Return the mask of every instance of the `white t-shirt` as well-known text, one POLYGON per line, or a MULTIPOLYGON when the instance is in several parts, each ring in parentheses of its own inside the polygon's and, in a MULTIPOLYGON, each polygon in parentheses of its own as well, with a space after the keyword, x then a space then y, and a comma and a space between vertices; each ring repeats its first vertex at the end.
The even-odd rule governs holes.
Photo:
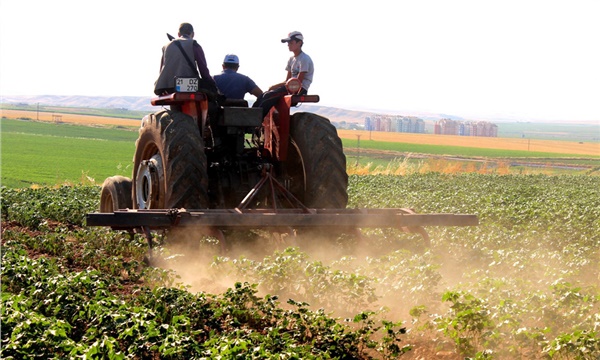
POLYGON ((305 53, 301 52, 298 56, 293 56, 289 59, 285 71, 291 71, 292 77, 297 78, 300 72, 305 72, 302 84, 302 88, 308 90, 312 82, 314 70, 314 66, 311 58, 305 53))

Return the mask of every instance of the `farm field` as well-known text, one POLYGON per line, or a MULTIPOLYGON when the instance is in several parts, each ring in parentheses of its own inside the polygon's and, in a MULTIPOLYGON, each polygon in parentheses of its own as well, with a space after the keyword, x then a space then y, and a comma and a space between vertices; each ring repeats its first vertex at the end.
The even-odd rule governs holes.
POLYGON ((600 142, 600 120, 595 122, 577 123, 547 123, 542 126, 538 123, 532 122, 511 122, 499 124, 499 136, 504 137, 523 138, 552 138, 558 140, 565 140, 589 142, 587 141, 600 142))
MULTIPOLYGON (((10 187, 25 187, 35 185, 50 185, 60 183, 74 184, 84 182, 99 184, 107 177, 115 175, 131 176, 131 161, 134 151, 139 121, 123 119, 74 115, 65 116, 60 124, 49 121, 13 120, 6 118, 0 119, 2 144, 2 185, 10 187)), ((411 157, 410 167, 395 169, 390 173, 401 174, 412 172, 436 170, 443 172, 497 172, 512 160, 536 165, 524 167, 517 164, 501 169, 502 173, 518 172, 523 173, 543 172, 548 174, 567 173, 596 173, 600 167, 600 156, 584 155, 569 153, 545 152, 495 149, 491 148, 411 143, 422 138, 434 142, 444 138, 425 135, 399 136, 391 139, 389 133, 373 133, 376 140, 368 140, 364 133, 360 143, 360 154, 357 150, 358 143, 354 132, 345 133, 340 131, 341 136, 349 136, 343 140, 350 172, 367 173, 379 167, 386 169, 391 164, 395 168, 397 159, 411 157), (355 166, 360 156, 360 170, 355 166), (391 142, 382 140, 387 139, 407 142, 391 142)), ((582 145, 562 142, 561 151, 582 145)), ((21 113, 12 116, 28 118, 21 113)))
POLYGON ((59 122, 64 123, 86 125, 118 126, 129 127, 139 127, 141 118, 137 120, 131 119, 102 116, 86 115, 72 113, 50 112, 41 112, 21 110, 2 109, 1 112, 3 118, 12 119, 23 119, 41 121, 56 123, 55 116, 61 117, 59 122))
POLYGON ((445 135, 399 133, 352 130, 338 130, 339 136, 344 139, 351 139, 356 140, 360 134, 360 142, 364 144, 370 141, 377 142, 379 141, 384 142, 429 145, 452 146, 486 149, 495 149, 528 152, 543 153, 552 153, 581 155, 600 156, 600 142, 581 143, 572 141, 506 138, 473 137, 445 135))
POLYGON ((2 130, 1 134, 2 148, 1 158, 2 166, 1 185, 9 187, 27 187, 36 185, 69 184, 86 183, 101 184, 107 176, 118 175, 131 176, 131 163, 135 147, 136 131, 73 125, 2 119, 1 124, 2 130))
POLYGON ((184 251, 159 234, 155 234, 154 268, 145 264, 146 245, 143 236, 85 226, 85 214, 98 208, 99 186, 70 186, 1 190, 2 238, 2 324, 0 358, 54 357, 63 358, 221 358, 248 357, 387 359, 599 359, 600 347, 600 177, 579 175, 443 174, 432 172, 402 176, 370 175, 349 177, 349 207, 411 207, 420 213, 471 213, 479 215, 479 227, 428 227, 432 243, 427 247, 420 236, 388 230, 363 230, 362 240, 349 236, 323 238, 309 237, 276 241, 266 233, 231 235, 233 249, 224 255, 210 238, 193 237, 197 245, 184 251))
MULTIPOLYGON (((476 148, 511 150, 539 153, 559 153, 566 154, 600 156, 600 142, 583 142, 555 140, 508 138, 494 138, 423 134, 395 133, 339 129, 338 133, 341 138, 355 140, 360 134, 360 140, 364 142, 368 140, 387 142, 397 142, 411 144, 418 144, 444 146, 456 146, 476 148)), ((137 120, 99 116, 94 116, 64 113, 38 113, 34 111, 14 110, 6 110, 2 109, 2 116, 11 119, 25 118, 33 120, 38 119, 42 121, 53 121, 53 115, 61 115, 61 122, 85 125, 105 125, 138 127, 141 121, 137 120)))
MULTIPOLYGON (((364 230, 361 240, 347 234, 336 238, 274 238, 262 231, 230 235, 234 245, 230 253, 219 253, 215 240, 197 237, 193 252, 175 247, 164 234, 155 234, 153 267, 145 262, 147 244, 142 236, 85 226, 85 214, 98 210, 99 185, 106 176, 129 175, 139 120, 133 126, 72 118, 73 123, 1 119, 2 132, 2 307, 1 358, 51 357, 154 358, 232 357, 245 353, 261 359, 288 354, 289 358, 426 359, 597 359, 600 355, 600 176, 561 174, 511 174, 503 168, 448 169, 447 157, 420 165, 403 163, 388 175, 372 175, 369 170, 349 177, 349 207, 410 207, 421 213, 471 213, 479 215, 481 225, 467 228, 428 228, 432 244, 427 247, 420 236, 388 230, 364 230)), ((585 174, 597 174, 599 155, 569 153, 571 145, 562 147, 566 153, 444 144, 419 144, 384 140, 374 133, 361 135, 362 162, 366 152, 414 152, 415 148, 430 154, 489 154, 522 159, 578 163, 593 167, 585 174)), ((356 144, 355 132, 343 140, 347 152, 356 144)))

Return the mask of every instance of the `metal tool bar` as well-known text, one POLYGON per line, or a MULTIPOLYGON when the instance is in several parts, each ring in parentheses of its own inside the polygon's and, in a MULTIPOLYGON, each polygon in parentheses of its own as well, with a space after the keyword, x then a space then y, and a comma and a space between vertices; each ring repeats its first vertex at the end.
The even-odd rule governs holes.
POLYGON ((87 214, 86 220, 88 226, 110 226, 116 228, 135 228, 139 227, 162 228, 174 226, 206 226, 220 228, 286 227, 325 227, 372 228, 395 228, 421 226, 475 226, 479 223, 476 215, 449 214, 420 214, 408 213, 403 209, 309 209, 308 213, 302 212, 297 209, 279 209, 275 211, 267 209, 251 209, 247 210, 233 209, 209 210, 120 210, 113 213, 95 213, 87 214))

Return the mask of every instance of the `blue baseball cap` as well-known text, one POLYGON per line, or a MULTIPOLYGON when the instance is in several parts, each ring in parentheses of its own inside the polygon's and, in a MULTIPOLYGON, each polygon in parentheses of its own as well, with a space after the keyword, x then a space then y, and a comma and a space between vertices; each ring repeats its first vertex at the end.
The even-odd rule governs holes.
POLYGON ((235 64, 239 64, 239 59, 237 55, 233 54, 227 54, 224 59, 223 62, 224 63, 235 64))

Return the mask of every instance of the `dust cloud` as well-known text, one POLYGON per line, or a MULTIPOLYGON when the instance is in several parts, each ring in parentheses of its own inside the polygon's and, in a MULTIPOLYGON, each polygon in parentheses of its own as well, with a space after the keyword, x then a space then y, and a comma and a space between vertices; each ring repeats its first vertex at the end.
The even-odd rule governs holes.
POLYGON ((404 233, 394 229, 363 230, 360 234, 328 233, 322 229, 312 229, 291 234, 274 234, 268 231, 251 231, 225 234, 226 246, 217 240, 189 230, 177 235, 177 241, 168 241, 163 251, 160 267, 173 270, 191 293, 221 294, 237 282, 257 284, 258 296, 277 295, 282 307, 286 309, 288 299, 309 303, 312 310, 323 309, 327 314, 342 319, 351 318, 364 311, 375 311, 379 319, 402 323, 413 330, 406 341, 418 342, 429 341, 432 348, 438 347, 440 341, 451 350, 453 342, 441 336, 434 322, 443 318, 456 319, 452 301, 444 300, 445 293, 457 294, 455 300, 460 306, 470 306, 479 313, 494 315, 506 313, 515 318, 514 329, 552 327, 550 338, 570 329, 572 323, 580 320, 579 314, 598 313, 600 303, 592 303, 582 294, 583 288, 574 287, 569 281, 597 284, 598 276, 597 263, 569 255, 565 248, 542 248, 522 241, 530 235, 519 235, 519 246, 496 242, 498 234, 504 230, 480 230, 439 228, 430 230, 431 242, 429 246, 420 235, 404 233), (566 295, 573 297, 573 303, 563 303, 566 295), (418 327, 428 323, 431 330, 423 331, 418 327), (557 310, 541 312, 540 308, 557 310))
MULTIPOLYGON (((366 310, 375 311, 384 307, 388 308, 388 317, 393 316, 396 320, 410 321, 409 310, 424 298, 414 293, 425 292, 426 300, 432 300, 426 289, 438 287, 438 277, 453 276, 458 273, 459 263, 454 267, 447 265, 443 268, 444 273, 431 279, 431 284, 415 284, 421 280, 428 282, 427 278, 415 278, 410 284, 403 284, 403 278, 411 275, 406 272, 423 253, 426 247, 420 235, 403 233, 398 230, 359 232, 354 231, 341 234, 335 231, 329 233, 321 229, 311 229, 283 234, 262 230, 231 232, 225 233, 225 245, 217 239, 206 236, 204 232, 191 229, 180 230, 170 234, 158 266, 174 271, 180 283, 193 293, 201 292, 219 294, 234 286, 236 282, 258 283, 258 296, 278 295, 282 305, 289 299, 307 302, 315 309, 322 308, 334 316, 344 318, 366 310), (404 260, 398 264, 406 267, 395 275, 398 285, 391 289, 387 281, 378 281, 374 277, 384 276, 397 265, 393 263, 399 256, 404 260), (398 256, 389 255, 401 252, 398 256), (405 289, 409 285, 414 289, 405 289), (398 297, 398 293, 406 294, 398 297)), ((430 261, 435 256, 429 255, 430 261)))

